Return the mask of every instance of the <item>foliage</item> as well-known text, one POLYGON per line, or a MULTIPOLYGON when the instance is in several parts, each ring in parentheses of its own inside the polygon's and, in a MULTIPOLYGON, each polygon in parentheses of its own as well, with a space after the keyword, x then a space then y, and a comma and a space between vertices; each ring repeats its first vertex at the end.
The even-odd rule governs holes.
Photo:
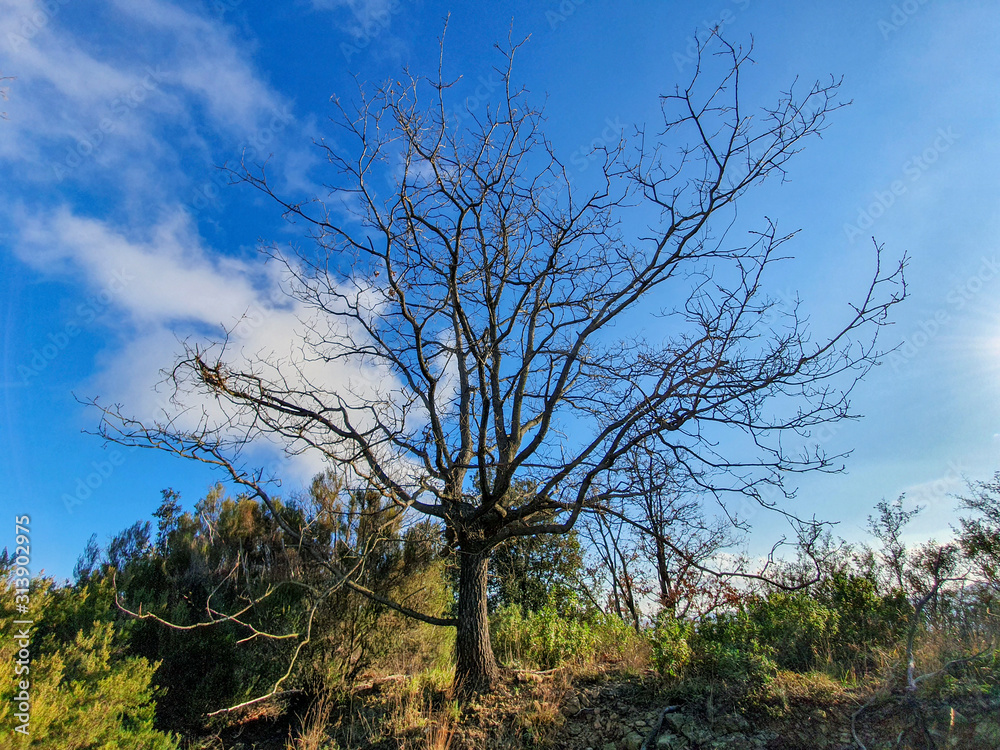
POLYGON ((153 614, 177 627, 168 627, 154 619, 137 620, 118 611, 117 618, 130 627, 129 651, 163 663, 155 680, 166 691, 157 711, 162 723, 191 731, 202 725, 205 713, 263 694, 286 669, 294 643, 260 638, 243 647, 237 643, 252 633, 235 622, 222 622, 211 627, 194 627, 249 607, 241 620, 264 632, 294 632, 301 622, 305 603, 303 591, 288 585, 295 556, 286 554, 280 529, 252 499, 227 497, 222 486, 216 486, 194 505, 193 512, 179 513, 179 495, 169 490, 163 492, 163 502, 154 515, 159 520, 155 544, 150 538, 149 523, 136 524, 117 535, 102 549, 91 546, 78 566, 79 584, 114 585, 120 602, 131 611, 153 614), (261 599, 269 587, 278 587, 269 597, 261 599))
MULTIPOLYGON (((340 584, 325 565, 306 554, 260 500, 228 496, 217 486, 186 513, 176 492, 165 491, 154 532, 150 522, 136 522, 101 546, 92 537, 79 561, 74 585, 57 586, 49 579, 31 580, 31 747, 176 749, 175 730, 193 737, 207 710, 268 692, 311 620, 312 630, 286 685, 315 700, 296 741, 300 747, 319 747, 329 740, 328 725, 351 713, 339 698, 350 695, 363 671, 418 676, 401 683, 385 726, 398 734, 436 735, 444 743, 463 718, 447 686, 454 633, 405 617, 340 584), (243 609, 240 619, 185 631, 125 615, 115 604, 188 626, 243 609), (291 638, 247 637, 247 625, 291 638)), ((879 672, 893 654, 914 659, 906 679, 914 681, 902 717, 942 727, 942 704, 970 712, 1000 708, 1000 593, 989 558, 998 488, 995 482, 977 484, 955 543, 903 546, 899 540, 907 515, 900 504, 881 508, 886 531, 882 549, 819 556, 833 560, 809 570, 810 559, 788 564, 779 586, 762 584, 706 616, 683 619, 664 606, 651 625, 582 607, 570 582, 579 570, 580 541, 570 535, 512 543, 519 565, 501 569, 490 589, 501 594, 490 618, 492 645, 507 665, 531 669, 567 668, 567 681, 603 664, 654 666, 674 698, 780 718, 793 716, 797 706, 840 704, 884 678, 889 689, 904 685, 902 670, 879 672), (890 558, 899 564, 885 575, 890 558)), ((283 517, 363 586, 429 612, 443 612, 455 601, 438 526, 411 522, 375 491, 349 489, 332 473, 317 476, 307 495, 277 505, 283 517)), ((0 643, 0 720, 13 725, 14 639, 0 643)), ((521 728, 558 724, 560 697, 521 713, 521 728)), ((0 596, 0 627, 14 632, 14 589, 8 579, 0 596)), ((962 737, 991 732, 989 722, 970 719, 962 737)), ((0 571, 12 567, 7 551, 0 553, 0 571)))
MULTIPOLYGON (((877 665, 876 655, 879 650, 891 648, 899 643, 914 609, 901 589, 893 589, 880 594, 877 579, 861 573, 840 572, 820 582, 813 594, 836 618, 836 629, 829 640, 829 657, 844 673, 851 672, 866 674, 877 665)), ((813 663, 812 668, 818 667, 820 663, 813 663)))
POLYGON ((775 663, 781 668, 804 671, 815 668, 818 662, 829 652, 831 643, 837 632, 839 613, 814 599, 809 593, 802 591, 789 592, 779 591, 749 605, 747 615, 748 621, 752 623, 753 637, 773 650, 775 663))
POLYGON ((620 658, 641 638, 619 618, 598 614, 585 618, 562 615, 550 604, 537 611, 524 610, 517 605, 509 605, 498 610, 491 619, 491 636, 494 648, 503 661, 528 668, 548 669, 569 663, 620 658))
POLYGON ((764 687, 777 673, 777 665, 774 660, 776 649, 773 645, 762 641, 760 630, 746 610, 729 613, 722 613, 700 622, 689 642, 692 654, 687 675, 717 683, 725 690, 732 689, 742 692, 753 693, 764 687))
POLYGON ((28 672, 15 675, 17 646, 11 636, 0 640, 0 723, 8 733, 21 721, 15 721, 15 700, 21 680, 27 680, 30 699, 30 735, 24 746, 65 750, 115 750, 139 747, 150 750, 174 750, 179 746, 171 734, 159 731, 154 727, 155 691, 152 684, 157 664, 125 653, 123 633, 107 617, 107 611, 95 612, 94 602, 101 599, 95 592, 56 588, 51 579, 33 578, 30 588, 31 612, 26 616, 15 611, 14 588, 5 571, 0 594, 0 629, 8 636, 18 631, 14 620, 30 619, 35 622, 29 646, 31 658, 28 672), (97 613, 104 621, 90 619, 97 613))
POLYGON ((882 595, 875 580, 862 572, 835 570, 810 587, 796 590, 777 590, 745 598, 736 610, 699 626, 709 632, 722 629, 728 642, 746 644, 752 653, 759 644, 771 652, 770 657, 779 668, 803 673, 826 668, 838 674, 865 674, 880 663, 879 655, 883 649, 891 649, 899 645, 912 613, 912 607, 898 589, 882 595))
POLYGON ((491 574, 488 586, 488 604, 491 611, 513 604, 527 611, 538 611, 548 605, 563 613, 575 612, 584 606, 580 599, 583 558, 582 547, 577 533, 573 531, 565 535, 551 535, 513 538, 494 550, 490 558, 491 574))
POLYGON ((692 657, 692 650, 689 642, 694 633, 694 626, 690 623, 671 617, 662 615, 658 618, 652 634, 652 650, 653 664, 659 673, 669 678, 678 679, 685 674, 692 657))
MULTIPOLYGON (((335 474, 328 472, 313 479, 307 515, 310 532, 329 547, 328 558, 341 570, 353 571, 351 580, 378 594, 403 602, 422 612, 441 615, 453 598, 438 551, 442 543, 438 526, 427 521, 407 525, 405 515, 385 497, 371 490, 347 490, 335 474)), ((325 664, 324 674, 314 674, 321 684, 354 679, 360 672, 378 662, 401 660, 415 668, 436 665, 449 645, 451 636, 425 623, 414 621, 347 587, 338 587, 326 596, 317 612, 315 624, 316 638, 307 651, 305 662, 325 664)), ((321 564, 315 564, 316 574, 324 584, 331 572, 321 564)))
MULTIPOLYGON (((203 724, 204 714, 268 693, 288 669, 299 643, 305 642, 283 687, 315 693, 349 680, 379 660, 393 659, 432 665, 444 658, 450 644, 449 635, 391 612, 343 585, 322 562, 301 553, 297 541, 258 499, 227 496, 222 486, 216 486, 187 513, 182 510, 177 493, 167 489, 155 516, 158 520, 155 542, 150 539, 150 523, 137 523, 115 536, 103 549, 92 538, 77 567, 77 591, 127 631, 129 653, 163 663, 155 679, 165 691, 157 713, 164 724, 192 731, 203 724), (138 620, 115 610, 112 579, 123 607, 158 618, 138 620)), ((400 513, 388 510, 382 497, 367 491, 348 491, 337 477, 329 473, 317 477, 306 496, 275 505, 284 522, 325 549, 324 556, 352 572, 352 580, 375 592, 394 596, 431 611, 442 611, 452 597, 434 553, 438 533, 430 523, 405 526, 400 513)))
POLYGON ((892 504, 883 499, 876 504, 877 514, 868 517, 868 527, 873 536, 881 542, 881 549, 878 554, 884 569, 888 574, 889 585, 903 590, 905 583, 905 573, 907 565, 907 549, 901 538, 903 529, 907 523, 920 513, 922 509, 918 507, 908 511, 904 507, 905 495, 900 495, 892 504))
POLYGON ((968 488, 969 494, 960 498, 961 508, 972 512, 972 516, 959 519, 960 526, 959 539, 966 556, 977 565, 983 578, 995 586, 1000 587, 1000 472, 997 472, 991 481, 973 482, 968 488))

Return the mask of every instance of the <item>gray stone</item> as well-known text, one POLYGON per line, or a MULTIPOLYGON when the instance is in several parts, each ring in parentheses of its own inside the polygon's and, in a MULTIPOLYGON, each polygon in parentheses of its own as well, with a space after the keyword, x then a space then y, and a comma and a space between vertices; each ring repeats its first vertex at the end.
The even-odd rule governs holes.
POLYGON ((742 750, 753 747, 746 735, 739 733, 732 733, 714 740, 707 746, 708 750, 742 750))
POLYGON ((692 719, 683 713, 670 713, 665 716, 664 724, 674 729, 678 733, 683 734, 683 728, 688 726, 692 719))
POLYGON ((662 733, 657 739, 656 746, 657 750, 687 750, 690 746, 688 740, 681 736, 669 733, 662 733))
POLYGON ((624 742, 626 750, 639 750, 644 742, 645 737, 635 732, 631 732, 626 735, 624 742))
POLYGON ((672 728, 675 733, 682 735, 696 745, 706 744, 714 738, 714 734, 706 729, 693 717, 680 713, 674 713, 665 715, 665 723, 668 728, 672 728))
POLYGON ((580 711, 581 707, 581 703, 577 695, 572 695, 565 703, 562 708, 562 713, 567 716, 573 715, 580 711))
POLYGON ((742 716, 738 714, 730 714, 718 717, 713 725, 714 731, 723 735, 741 732, 747 732, 750 728, 750 723, 742 716))

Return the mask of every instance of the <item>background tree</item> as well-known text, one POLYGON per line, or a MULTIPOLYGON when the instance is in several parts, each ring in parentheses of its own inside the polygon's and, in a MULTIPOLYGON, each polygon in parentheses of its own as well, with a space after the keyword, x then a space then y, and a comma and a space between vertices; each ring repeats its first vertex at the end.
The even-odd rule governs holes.
POLYGON ((527 611, 537 611, 549 604, 561 613, 568 614, 587 609, 583 578, 583 549, 575 529, 565 535, 513 538, 495 549, 490 559, 491 573, 488 584, 488 606, 491 612, 503 606, 515 605, 527 611))
MULTIPOLYGON (((583 527, 589 543, 589 548, 596 557, 596 564, 589 567, 593 590, 606 593, 606 602, 602 610, 614 613, 639 633, 642 617, 641 607, 642 597, 653 592, 628 523, 622 520, 624 513, 624 508, 616 516, 600 510, 587 514, 583 527)), ((617 510, 620 506, 613 506, 609 498, 604 503, 617 510)))
POLYGON ((902 539, 903 530, 907 523, 921 512, 922 508, 916 507, 908 511, 903 508, 904 494, 891 503, 882 498, 876 505, 877 515, 868 517, 868 527, 870 532, 882 545, 877 555, 891 579, 891 585, 895 585, 901 591, 907 590, 906 573, 908 566, 908 550, 902 539))
POLYGON ((960 508, 974 515, 959 518, 959 540, 965 554, 977 567, 982 580, 988 585, 1000 590, 1000 472, 996 472, 991 481, 970 482, 968 489, 969 493, 959 498, 960 508))
POLYGON ((699 494, 691 491, 689 478, 669 463, 665 455, 638 445, 622 463, 629 482, 628 500, 639 505, 641 523, 654 533, 638 534, 638 547, 647 564, 652 568, 656 596, 662 613, 674 619, 707 614, 720 605, 731 603, 736 593, 730 583, 732 575, 713 575, 707 568, 719 553, 734 546, 738 541, 735 533, 746 528, 739 517, 710 519, 706 515, 699 494))
MULTIPOLYGON (((92 536, 78 563, 76 589, 90 606, 81 620, 112 619, 122 628, 130 653, 160 664, 154 679, 161 692, 156 714, 164 725, 197 731, 207 715, 268 696, 314 695, 331 686, 350 683, 360 671, 389 656, 413 664, 436 660, 443 639, 347 588, 310 554, 323 549, 323 559, 353 572, 356 581, 377 593, 419 605, 427 611, 442 612, 451 595, 435 550, 440 547, 439 530, 427 522, 404 524, 400 509, 375 492, 349 489, 332 471, 316 476, 307 493, 286 503, 272 499, 283 520, 298 531, 293 541, 259 500, 245 496, 229 497, 218 484, 194 505, 193 512, 183 512, 178 493, 167 489, 154 516, 160 521, 156 544, 151 543, 149 521, 138 522, 111 538, 103 548, 92 536), (299 543, 303 536, 314 546, 303 555, 299 543)), ((81 624, 60 626, 71 636, 81 624)))
POLYGON ((394 504, 440 521, 460 566, 455 620, 411 614, 456 627, 456 682, 463 691, 490 689, 500 673, 489 639, 487 569, 492 550, 514 538, 568 533, 583 514, 618 494, 622 462, 634 445, 652 444, 708 493, 737 492, 757 500, 762 483, 780 483, 785 472, 835 468, 835 457, 786 450, 780 436, 850 416, 846 394, 879 358, 874 338, 890 307, 901 299, 901 264, 885 271, 877 257, 871 279, 839 328, 821 338, 791 309, 764 328, 758 323, 774 303, 762 291, 765 272, 788 239, 769 221, 744 244, 727 239, 736 200, 769 178, 784 176, 787 162, 838 107, 836 80, 817 84, 799 94, 790 88, 771 106, 750 112, 739 96, 748 54, 712 36, 690 83, 661 98, 663 127, 637 130, 633 141, 598 149, 601 177, 584 192, 575 188, 542 129, 545 121, 510 72, 517 44, 502 52, 502 97, 474 113, 460 112, 462 128, 448 102, 455 81, 411 77, 362 90, 356 106, 340 105, 337 140, 319 144, 331 166, 330 206, 318 198, 302 202, 275 194, 262 167, 243 165, 233 174, 276 199, 290 218, 310 228, 313 245, 305 250, 265 249, 290 272, 289 294, 312 309, 301 360, 239 360, 222 346, 190 346, 170 375, 183 398, 200 392, 216 400, 220 413, 187 430, 175 421, 142 424, 115 407, 106 411, 102 433, 112 440, 161 448, 217 465, 276 512, 263 476, 235 462, 242 444, 260 434, 282 440, 289 451, 317 450, 394 504), (624 323, 662 307, 667 319, 645 338, 629 334, 624 323), (363 373, 345 385, 327 383, 312 363, 340 363, 363 373), (728 428, 747 440, 723 456, 717 437, 728 428), (521 480, 535 488, 529 497, 516 491, 521 480))

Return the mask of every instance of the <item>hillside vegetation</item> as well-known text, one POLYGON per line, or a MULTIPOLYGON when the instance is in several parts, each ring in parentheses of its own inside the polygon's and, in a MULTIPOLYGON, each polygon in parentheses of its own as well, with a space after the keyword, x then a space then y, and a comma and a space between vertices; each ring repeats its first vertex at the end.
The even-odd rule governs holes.
MULTIPOLYGON (((94 539, 80 558, 73 583, 31 580, 31 733, 12 738, 15 642, 0 641, 0 718, 6 731, 0 747, 77 748, 502 748, 530 747, 619 748, 999 748, 1000 735, 1000 478, 970 486, 952 541, 908 548, 900 540, 912 514, 901 501, 879 503, 870 521, 875 544, 849 546, 827 537, 801 541, 797 554, 754 575, 707 576, 695 553, 668 565, 617 529, 615 544, 601 549, 601 527, 586 525, 571 536, 523 539, 494 552, 489 601, 492 644, 506 670, 497 691, 462 701, 452 693, 454 631, 409 618, 374 601, 380 596, 442 618, 454 607, 455 565, 436 525, 412 522, 371 492, 346 491, 335 475, 318 476, 308 493, 281 505, 281 512, 353 578, 354 589, 332 575, 324 560, 300 552, 257 501, 214 489, 185 513, 176 494, 166 490, 154 524, 140 521, 101 546, 94 539)), ((13 632, 15 561, 4 553, 0 616, 5 632, 13 632)))

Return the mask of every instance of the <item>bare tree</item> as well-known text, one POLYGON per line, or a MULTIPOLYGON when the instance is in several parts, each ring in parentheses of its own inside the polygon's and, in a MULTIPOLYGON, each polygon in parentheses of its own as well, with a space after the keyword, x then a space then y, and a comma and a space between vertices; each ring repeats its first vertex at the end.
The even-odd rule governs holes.
MULTIPOLYGON (((650 593, 651 589, 640 559, 640 554, 629 524, 622 520, 624 513, 620 505, 616 512, 607 512, 607 507, 593 509, 588 512, 583 523, 585 533, 590 542, 590 549, 597 557, 598 563, 589 570, 592 585, 591 598, 603 592, 608 600, 603 610, 612 612, 639 632, 641 628, 642 613, 641 609, 642 599, 650 593)), ((606 498, 604 505, 611 504, 611 500, 606 498)))
POLYGON ((664 455, 637 447, 623 462, 639 506, 640 518, 644 526, 656 532, 638 534, 639 548, 653 570, 656 583, 656 594, 662 612, 674 619, 707 614, 721 605, 731 603, 737 592, 730 584, 731 576, 709 574, 706 568, 720 553, 738 544, 737 532, 743 525, 739 518, 709 517, 702 505, 700 495, 689 491, 687 476, 676 477, 674 467, 664 461, 664 455))
POLYGON ((222 347, 190 347, 171 373, 180 391, 193 388, 215 398, 226 417, 185 431, 172 422, 142 426, 108 409, 102 432, 113 440, 206 456, 265 498, 263 483, 232 461, 231 451, 258 435, 281 439, 289 452, 317 450, 402 507, 440 520, 459 565, 455 683, 464 691, 489 689, 499 677, 487 621, 487 563, 491 549, 512 537, 569 532, 586 509, 596 509, 615 492, 617 469, 634 445, 653 444, 709 493, 736 492, 757 500, 763 483, 779 483, 784 472, 835 469, 840 458, 785 449, 779 437, 850 416, 847 394, 880 356, 875 340, 889 308, 903 297, 902 263, 884 270, 877 248, 871 280, 835 331, 814 339, 796 309, 759 324, 773 303, 762 291, 763 276, 787 240, 769 220, 744 246, 726 237, 737 199, 771 177, 784 178, 787 162, 839 106, 836 80, 782 93, 773 106, 749 112, 739 98, 749 54, 714 37, 688 85, 662 97, 663 126, 599 150, 600 180, 584 193, 574 187, 543 130, 543 116, 510 73, 518 44, 501 49, 503 96, 475 112, 448 109, 455 81, 414 77, 363 90, 354 106, 339 104, 337 141, 318 143, 333 170, 329 198, 298 202, 276 194, 263 167, 244 164, 232 174, 276 199, 291 220, 309 226, 312 246, 301 250, 265 249, 291 273, 289 294, 312 309, 303 360, 360 367, 364 377, 334 388, 296 361, 238 361, 222 347), (662 329, 644 339, 622 330, 655 303, 665 309, 662 329), (718 441, 722 429, 745 436, 745 444, 727 458, 718 441), (522 479, 536 489, 528 497, 516 493, 522 479))
POLYGON ((905 544, 902 540, 903 528, 923 510, 919 506, 907 511, 903 506, 905 495, 901 495, 890 504, 884 498, 877 503, 878 516, 868 516, 868 526, 870 533, 880 541, 882 547, 878 555, 885 566, 891 574, 890 586, 895 585, 901 591, 907 591, 906 572, 909 554, 905 544))

